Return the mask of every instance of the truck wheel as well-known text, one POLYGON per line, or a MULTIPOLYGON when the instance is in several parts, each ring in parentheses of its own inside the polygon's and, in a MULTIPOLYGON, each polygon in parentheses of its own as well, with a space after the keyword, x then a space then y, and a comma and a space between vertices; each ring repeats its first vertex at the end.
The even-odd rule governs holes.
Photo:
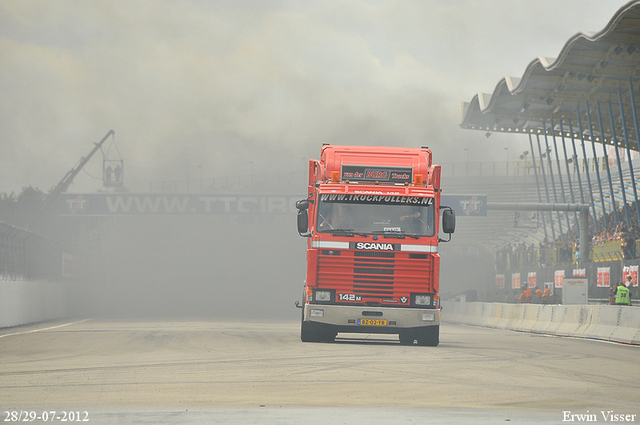
POLYGON ((322 329, 321 336, 322 343, 323 342, 334 342, 337 335, 337 332, 334 331, 328 328, 324 328, 326 329, 322 329))
POLYGON ((305 321, 303 320, 301 324, 301 342, 321 342, 320 334, 319 330, 316 324, 311 322, 305 321))
POLYGON ((418 338, 418 345, 423 346, 438 346, 439 342, 439 326, 429 326, 419 331, 418 338))
POLYGON ((401 346, 402 345, 413 345, 415 338, 415 336, 413 332, 407 331, 399 333, 399 338, 401 346))

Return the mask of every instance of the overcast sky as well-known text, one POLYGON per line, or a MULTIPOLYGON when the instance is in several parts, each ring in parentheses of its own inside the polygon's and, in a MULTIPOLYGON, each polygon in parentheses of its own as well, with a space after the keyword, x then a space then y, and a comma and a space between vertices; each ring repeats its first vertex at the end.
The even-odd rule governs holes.
MULTIPOLYGON (((460 104, 480 92, 491 93, 500 79, 506 75, 519 76, 536 56, 556 57, 569 37, 580 31, 601 31, 624 2, 613 0, 396 0, 274 1, 208 0, 174 1, 0 0, 0 192, 18 191, 28 185, 49 191, 111 128, 117 134, 103 145, 110 159, 124 159, 127 187, 133 192, 148 192, 150 181, 243 174, 305 168, 307 159, 317 157, 322 143, 432 147, 436 162, 462 161, 467 145, 474 160, 505 160, 505 145, 515 152, 529 144, 518 135, 495 135, 486 140, 483 133, 460 129, 460 104)), ((69 190, 73 192, 91 192, 99 188, 103 154, 97 153, 69 190)))

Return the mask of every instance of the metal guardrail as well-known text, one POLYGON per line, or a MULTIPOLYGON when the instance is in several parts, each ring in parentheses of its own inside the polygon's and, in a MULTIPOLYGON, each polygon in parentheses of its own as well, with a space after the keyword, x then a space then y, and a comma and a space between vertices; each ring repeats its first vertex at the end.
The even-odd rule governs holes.
MULTIPOLYGON (((542 170, 539 160, 536 161, 536 167, 534 167, 533 162, 530 158, 525 159, 515 159, 508 161, 441 163, 443 177, 487 176, 514 176, 535 175, 536 171, 541 176, 542 170)), ((592 173, 596 173, 596 159, 587 157, 586 161, 581 159, 575 164, 571 163, 571 168, 573 175, 578 171, 582 174, 587 172, 592 173)), ((599 171, 606 171, 606 163, 603 157, 597 157, 597 163, 599 171)), ((544 162, 545 171, 548 173, 548 165, 544 162)), ((610 165, 615 168, 615 163, 610 165)), ((553 160, 554 166, 557 161, 553 160)), ((622 167, 625 168, 625 162, 622 167)))

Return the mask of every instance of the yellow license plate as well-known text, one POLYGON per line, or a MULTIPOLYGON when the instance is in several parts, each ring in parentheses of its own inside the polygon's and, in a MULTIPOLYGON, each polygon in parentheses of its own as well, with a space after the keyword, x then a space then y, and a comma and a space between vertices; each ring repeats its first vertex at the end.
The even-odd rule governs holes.
POLYGON ((387 326, 387 320, 379 319, 358 319, 356 324, 363 326, 387 326))

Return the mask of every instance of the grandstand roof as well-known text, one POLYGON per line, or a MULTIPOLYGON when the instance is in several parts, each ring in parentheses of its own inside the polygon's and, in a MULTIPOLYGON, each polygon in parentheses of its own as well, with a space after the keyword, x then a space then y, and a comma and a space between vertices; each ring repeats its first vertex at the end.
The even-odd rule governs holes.
POLYGON ((636 114, 640 112, 640 0, 635 0, 628 3, 618 10, 603 30, 596 33, 578 33, 567 41, 557 58, 538 57, 528 65, 522 77, 506 77, 500 80, 492 94, 480 93, 461 105, 461 128, 492 132, 527 133, 558 132, 561 120, 566 137, 570 122, 577 136, 579 114, 585 139, 590 140, 586 110, 588 102, 593 128, 593 136, 597 139, 603 135, 606 143, 613 144, 612 133, 623 147, 624 137, 620 108, 621 102, 624 113, 624 120, 631 150, 640 150, 632 114, 630 84, 632 84, 636 114), (597 108, 599 102, 604 130, 600 131, 597 108), (614 119, 613 134, 609 116, 609 105, 611 105, 614 119))

